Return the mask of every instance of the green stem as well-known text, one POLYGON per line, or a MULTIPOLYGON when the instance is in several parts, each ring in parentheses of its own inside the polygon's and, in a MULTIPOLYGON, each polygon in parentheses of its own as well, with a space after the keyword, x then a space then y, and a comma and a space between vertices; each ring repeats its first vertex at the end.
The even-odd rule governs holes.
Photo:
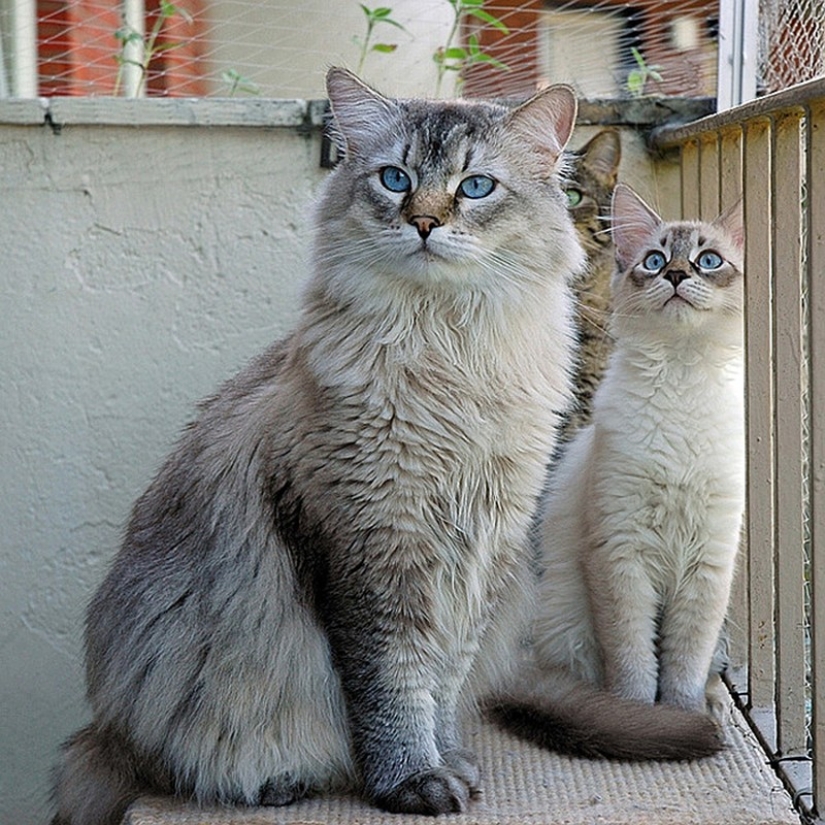
MULTIPOLYGON (((462 13, 461 0, 457 0, 453 5, 455 14, 452 26, 443 49, 443 55, 450 49, 460 23, 462 13)), ((436 97, 440 96, 441 85, 446 69, 443 58, 438 64, 438 68, 436 88, 436 97)))

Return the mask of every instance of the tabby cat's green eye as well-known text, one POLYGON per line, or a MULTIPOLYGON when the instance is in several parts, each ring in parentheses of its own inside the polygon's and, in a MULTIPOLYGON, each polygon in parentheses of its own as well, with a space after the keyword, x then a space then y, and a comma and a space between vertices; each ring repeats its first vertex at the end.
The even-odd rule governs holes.
POLYGON ((380 170, 380 179, 383 186, 393 192, 405 192, 411 190, 411 180, 409 175, 403 170, 394 166, 387 166, 380 170))
POLYGON ((567 199, 568 207, 574 207, 580 204, 583 198, 582 193, 578 189, 570 188, 564 191, 567 199))
POLYGON ((653 251, 647 254, 642 263, 643 267, 650 272, 657 272, 663 268, 667 262, 663 252, 653 251))
POLYGON ((696 262, 701 269, 708 270, 718 269, 722 265, 723 261, 722 257, 718 253, 711 251, 704 251, 699 257, 696 262))
POLYGON ((472 175, 461 182, 459 186, 460 193, 469 198, 476 199, 482 198, 487 196, 494 190, 496 183, 494 179, 485 175, 472 175))

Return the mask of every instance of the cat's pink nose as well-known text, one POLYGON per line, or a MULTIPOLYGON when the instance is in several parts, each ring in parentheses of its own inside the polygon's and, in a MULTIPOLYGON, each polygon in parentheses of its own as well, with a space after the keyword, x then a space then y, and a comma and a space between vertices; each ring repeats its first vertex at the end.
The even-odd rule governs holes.
POLYGON ((417 215, 409 218, 409 223, 415 226, 421 238, 426 239, 434 228, 440 227, 441 223, 436 217, 425 215, 417 215))

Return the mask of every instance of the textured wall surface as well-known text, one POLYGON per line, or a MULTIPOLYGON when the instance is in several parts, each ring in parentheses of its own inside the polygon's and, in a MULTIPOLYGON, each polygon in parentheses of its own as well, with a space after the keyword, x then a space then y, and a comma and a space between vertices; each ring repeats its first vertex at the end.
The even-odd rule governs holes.
POLYGON ((286 129, 65 126, 57 136, 47 127, 0 126, 0 380, 2 428, 0 443, 0 822, 27 825, 45 821, 48 772, 60 741, 86 719, 81 654, 83 608, 117 546, 131 501, 142 491, 199 399, 290 326, 307 265, 309 209, 313 190, 325 173, 318 167, 319 141, 286 129))
MULTIPOLYGON (((83 697, 82 644, 83 609, 116 549, 132 501, 141 493, 199 400, 273 339, 289 329, 308 267, 310 207, 314 190, 326 173, 318 167, 320 137, 287 127, 73 125, 64 108, 63 127, 57 135, 47 126, 0 124, 0 416, 0 612, 0 823, 31 825, 47 821, 49 773, 61 741, 89 718, 83 697)), ((672 214, 674 199, 666 191, 672 171, 653 171, 637 136, 626 131, 624 177, 672 214)), ((199 109, 187 122, 216 122, 212 109, 199 109)), ((107 104, 90 102, 98 116, 107 104)), ((576 136, 580 143, 592 133, 592 127, 576 136)), ((264 104, 250 101, 250 111, 264 104)))

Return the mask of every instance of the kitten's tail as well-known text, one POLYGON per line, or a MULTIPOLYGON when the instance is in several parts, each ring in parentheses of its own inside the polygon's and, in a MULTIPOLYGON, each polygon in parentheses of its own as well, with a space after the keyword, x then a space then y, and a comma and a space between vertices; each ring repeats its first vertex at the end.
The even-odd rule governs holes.
POLYGON ((142 772, 129 744, 118 734, 100 728, 94 723, 74 734, 63 746, 63 757, 55 772, 54 798, 57 804, 57 812, 50 825, 119 825, 129 805, 141 794, 150 789, 150 785, 142 779, 142 772))
POLYGON ((723 742, 720 730, 710 717, 663 704, 649 705, 621 698, 577 681, 561 671, 533 671, 525 676, 518 689, 497 697, 487 704, 488 714, 502 727, 523 739, 559 753, 590 758, 609 758, 627 760, 683 760, 709 756, 721 750, 723 742))

